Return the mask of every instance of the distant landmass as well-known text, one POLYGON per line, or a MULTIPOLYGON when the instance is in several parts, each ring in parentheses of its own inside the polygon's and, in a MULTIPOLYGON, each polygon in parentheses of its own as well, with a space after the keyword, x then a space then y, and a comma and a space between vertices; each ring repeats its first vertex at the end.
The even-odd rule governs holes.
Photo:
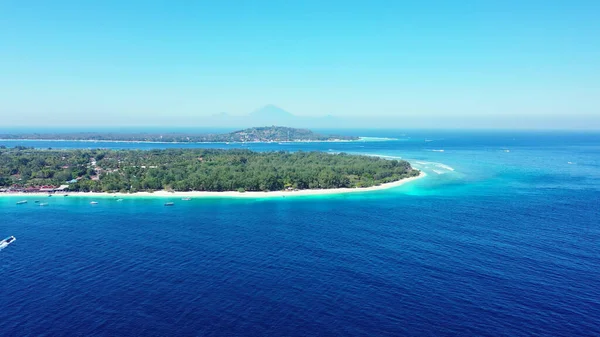
POLYGON ((332 141, 353 140, 357 140, 360 138, 353 136, 325 135, 321 135, 307 129, 301 129, 285 127, 272 126, 270 127, 260 127, 250 128, 225 134, 219 135, 220 141, 241 142, 268 142, 272 141, 276 142, 297 141, 332 141))
MULTIPOLYGON (((141 142, 178 142, 183 143, 206 142, 288 142, 311 141, 342 141, 357 140, 360 138, 353 136, 321 135, 307 129, 301 129, 277 126, 269 126, 267 127, 255 127, 227 133, 217 134, 151 133, 128 133, 86 132, 64 133, 30 133, 0 134, 0 139, 39 140, 60 140, 83 141, 118 141, 141 142)), ((280 114, 276 107, 255 112, 262 115, 275 114, 280 114)))

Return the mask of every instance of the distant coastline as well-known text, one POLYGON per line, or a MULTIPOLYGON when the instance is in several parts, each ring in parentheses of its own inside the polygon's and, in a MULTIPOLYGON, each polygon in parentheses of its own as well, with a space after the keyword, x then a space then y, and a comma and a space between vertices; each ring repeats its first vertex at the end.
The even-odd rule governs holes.
POLYGON ((0 138, 7 140, 46 140, 79 141, 113 141, 136 142, 195 143, 204 143, 217 142, 221 143, 230 142, 269 142, 312 141, 327 141, 358 140, 359 138, 355 136, 333 135, 321 135, 307 129, 301 129, 278 126, 267 126, 265 127, 254 127, 227 133, 214 133, 204 134, 169 132, 140 132, 136 133, 128 132, 73 132, 51 133, 17 133, 13 134, 9 133, 0 134, 0 138))
MULTIPOLYGON (((348 140, 343 139, 325 140, 296 140, 284 141, 286 140, 278 141, 247 141, 243 142, 237 141, 207 141, 189 142, 167 141, 149 141, 109 140, 103 140, 75 139, 71 140, 67 139, 22 139, 16 138, 4 139, 0 139, 0 141, 12 141, 35 142, 39 141, 46 142, 78 142, 101 143, 119 143, 148 144, 262 144, 285 143, 331 143, 352 142, 371 141, 370 137, 358 137, 358 139, 348 140)), ((389 137, 389 139, 378 139, 372 141, 377 141, 396 140, 389 137)))
MULTIPOLYGON (((57 193, 52 195, 60 198, 67 194, 71 197, 102 198, 111 197, 125 198, 138 197, 173 198, 207 198, 216 197, 249 198, 281 197, 294 196, 309 196, 339 194, 367 192, 382 190, 398 187, 426 176, 426 174, 421 170, 418 176, 406 178, 396 181, 375 186, 360 188, 343 188, 321 189, 307 189, 292 191, 270 191, 266 192, 254 191, 243 192, 231 191, 216 192, 210 191, 187 191, 189 192, 178 191, 172 192, 163 190, 152 192, 121 193, 95 192, 77 192, 57 193)), ((49 193, 25 193, 21 192, 9 193, 0 193, 0 197, 36 197, 47 198, 49 193)))
POLYGON ((67 139, 46 139, 42 138, 38 139, 22 139, 16 138, 0 139, 0 141, 23 142, 78 142, 101 143, 121 143, 144 144, 262 144, 285 143, 336 143, 359 142, 370 142, 395 141, 399 139, 395 138, 373 137, 363 137, 359 136, 358 139, 343 139, 321 140, 296 140, 284 141, 286 140, 278 141, 245 141, 247 142, 232 141, 228 142, 224 141, 209 141, 189 142, 167 141, 149 141, 117 140, 105 140, 77 139, 73 140, 67 139))

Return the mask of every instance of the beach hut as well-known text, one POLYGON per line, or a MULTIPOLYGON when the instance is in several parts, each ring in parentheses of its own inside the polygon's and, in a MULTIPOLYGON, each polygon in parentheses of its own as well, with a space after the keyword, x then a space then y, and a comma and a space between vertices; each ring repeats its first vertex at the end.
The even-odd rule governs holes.
POLYGON ((43 185, 45 186, 41 186, 39 189, 40 192, 53 192, 55 188, 55 186, 49 185, 43 185))

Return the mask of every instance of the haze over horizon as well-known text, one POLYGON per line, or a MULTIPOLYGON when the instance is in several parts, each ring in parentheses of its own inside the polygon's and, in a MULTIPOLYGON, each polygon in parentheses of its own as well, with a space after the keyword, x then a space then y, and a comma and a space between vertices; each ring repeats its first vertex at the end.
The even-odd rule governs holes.
POLYGON ((531 1, 402 3, 398 2, 304 2, 296 4, 264 1, 249 3, 190 3, 186 4, 106 1, 101 3, 31 1, 26 4, 12 1, 0 3, 0 115, 4 127, 37 126, 59 127, 98 126, 259 126, 273 123, 293 127, 479 128, 600 129, 600 38, 599 3, 594 1, 556 2, 531 1), (266 109, 274 114, 255 114, 266 109))

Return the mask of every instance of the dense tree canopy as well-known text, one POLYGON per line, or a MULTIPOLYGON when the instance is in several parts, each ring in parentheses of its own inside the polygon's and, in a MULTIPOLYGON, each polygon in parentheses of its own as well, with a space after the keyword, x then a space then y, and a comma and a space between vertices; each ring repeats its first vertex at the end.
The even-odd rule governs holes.
POLYGON ((375 157, 343 154, 330 154, 319 152, 254 152, 246 150, 186 149, 149 150, 38 150, 23 148, 0 149, 0 186, 7 187, 16 184, 22 187, 50 184, 57 185, 71 181, 69 189, 79 191, 133 192, 162 190, 189 191, 271 191, 288 188, 301 189, 324 189, 346 187, 367 187, 418 175, 418 171, 411 168, 408 162, 400 160, 388 160, 375 157))

